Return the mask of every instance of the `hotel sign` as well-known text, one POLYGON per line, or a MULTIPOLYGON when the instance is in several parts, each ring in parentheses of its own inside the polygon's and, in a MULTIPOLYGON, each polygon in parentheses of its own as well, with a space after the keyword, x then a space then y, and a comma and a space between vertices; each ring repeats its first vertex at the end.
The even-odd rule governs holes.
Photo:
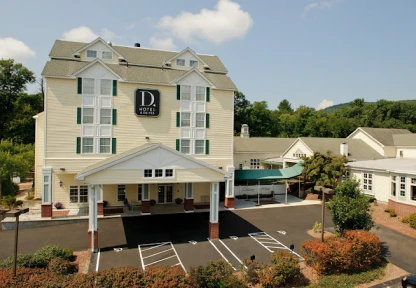
POLYGON ((159 90, 149 89, 136 89, 134 96, 134 111, 137 116, 148 116, 155 117, 159 116, 160 112, 160 94, 159 90))

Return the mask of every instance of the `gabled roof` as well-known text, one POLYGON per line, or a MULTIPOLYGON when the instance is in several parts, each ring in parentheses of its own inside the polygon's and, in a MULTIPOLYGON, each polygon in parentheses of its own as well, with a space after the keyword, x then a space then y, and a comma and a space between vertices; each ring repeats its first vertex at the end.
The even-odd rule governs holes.
POLYGON ((393 135, 398 134, 411 134, 410 130, 404 129, 380 128, 379 128, 359 127, 352 133, 347 137, 347 139, 351 138, 356 132, 361 130, 363 132, 375 140, 383 146, 394 146, 394 144, 393 135))
POLYGON ((85 177, 103 170, 128 160, 146 153, 159 148, 164 149, 170 152, 178 155, 188 160, 192 161, 205 167, 213 170, 217 172, 225 175, 226 172, 214 166, 207 164, 207 163, 177 151, 167 146, 160 143, 155 144, 145 144, 122 153, 108 158, 89 166, 76 175, 75 180, 84 180, 84 176, 85 177))
POLYGON ((116 54, 120 56, 121 56, 118 52, 113 49, 112 46, 111 46, 105 42, 102 38, 98 37, 98 38, 91 42, 80 48, 74 52, 73 51, 73 55, 87 49, 93 45, 99 42, 103 43, 107 48, 116 54))
MULTIPOLYGON (((159 50, 140 47, 135 47, 119 46, 114 44, 110 47, 120 55, 124 57, 129 64, 134 65, 149 66, 162 68, 164 62, 176 56, 181 52, 159 50)), ((72 59, 76 60, 72 55, 77 51, 79 51, 91 43, 56 40, 49 54, 50 57, 54 59, 72 59)), ((220 73, 225 74, 228 72, 221 61, 217 56, 200 54, 195 53, 200 59, 210 67, 210 71, 205 71, 205 73, 220 73)))
POLYGON ((188 47, 187 47, 176 55, 166 61, 167 62, 172 61, 172 60, 177 58, 179 57, 186 52, 188 52, 192 54, 193 56, 204 64, 209 66, 206 62, 197 55, 193 50, 188 47))
POLYGON ((393 135, 394 145, 397 146, 416 146, 416 134, 395 134, 397 135, 393 135))
POLYGON ((107 66, 104 62, 97 58, 97 59, 93 60, 95 61, 89 62, 89 64, 83 67, 71 75, 71 76, 75 77, 76 76, 80 73, 84 71, 90 67, 96 64, 97 63, 101 64, 101 65, 116 77, 120 79, 120 80, 123 78, 107 66))
POLYGON ((261 137, 243 138, 239 136, 234 136, 234 153, 243 152, 274 153, 276 157, 281 156, 286 149, 297 139, 295 138, 283 138, 261 137))
POLYGON ((189 75, 193 73, 196 73, 207 82, 210 84, 212 88, 216 88, 214 84, 207 78, 197 69, 196 68, 192 68, 192 69, 188 71, 173 81, 172 80, 171 84, 175 84, 177 83, 189 75))

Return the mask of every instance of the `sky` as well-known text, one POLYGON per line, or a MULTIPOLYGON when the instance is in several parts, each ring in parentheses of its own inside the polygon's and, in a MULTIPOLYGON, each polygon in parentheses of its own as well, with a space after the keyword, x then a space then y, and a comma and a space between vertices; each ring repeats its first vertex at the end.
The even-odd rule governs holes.
MULTIPOLYGON (((360 98, 366 101, 416 99, 416 0, 388 0, 263 0, 259 1, 247 0, 180 0, 92 1, 2 0, 3 13, 0 19, 0 59, 12 58, 26 66, 39 78, 55 40, 92 41, 98 36, 117 45, 133 46, 137 41, 143 47, 180 51, 188 47, 198 53, 217 55, 229 71, 228 75, 249 101, 267 101, 270 109, 275 109, 281 100, 288 99, 294 108, 304 105, 318 109, 360 98)), ((31 85, 28 92, 35 92, 39 85, 31 85)))

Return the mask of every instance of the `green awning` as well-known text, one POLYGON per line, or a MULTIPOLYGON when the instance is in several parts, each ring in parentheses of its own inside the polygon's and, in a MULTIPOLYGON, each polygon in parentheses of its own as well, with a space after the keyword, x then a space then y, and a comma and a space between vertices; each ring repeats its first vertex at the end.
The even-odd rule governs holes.
POLYGON ((293 166, 288 168, 278 169, 257 169, 239 170, 235 170, 235 181, 260 180, 284 180, 294 178, 302 174, 303 166, 299 165, 298 163, 293 166))
POLYGON ((283 162, 278 162, 266 160, 261 160, 262 165, 263 164, 274 165, 279 165, 283 166, 283 162))

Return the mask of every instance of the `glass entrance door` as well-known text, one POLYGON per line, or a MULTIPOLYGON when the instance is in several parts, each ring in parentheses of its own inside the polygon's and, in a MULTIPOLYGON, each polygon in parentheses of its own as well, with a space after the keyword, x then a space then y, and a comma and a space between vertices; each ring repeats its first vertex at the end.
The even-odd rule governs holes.
POLYGON ((168 203, 172 203, 173 201, 173 186, 166 186, 166 202, 168 203))
POLYGON ((158 203, 165 203, 165 186, 158 186, 158 203))
POLYGON ((159 185, 158 188, 158 203, 162 203, 160 204, 167 203, 173 203, 173 186, 171 185, 159 185))

